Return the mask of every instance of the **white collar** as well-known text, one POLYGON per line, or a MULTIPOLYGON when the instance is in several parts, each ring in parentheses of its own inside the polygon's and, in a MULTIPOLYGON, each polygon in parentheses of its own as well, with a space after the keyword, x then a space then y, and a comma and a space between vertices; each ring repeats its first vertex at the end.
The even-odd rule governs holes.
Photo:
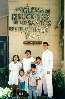
POLYGON ((45 52, 50 51, 48 49, 43 52, 45 52))

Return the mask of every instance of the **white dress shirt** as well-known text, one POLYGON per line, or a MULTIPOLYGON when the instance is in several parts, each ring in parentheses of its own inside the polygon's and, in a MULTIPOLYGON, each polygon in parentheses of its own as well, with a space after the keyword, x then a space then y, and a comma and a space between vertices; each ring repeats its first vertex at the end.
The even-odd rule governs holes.
POLYGON ((44 70, 52 70, 53 66, 53 53, 47 49, 47 50, 43 52, 42 57, 42 62, 44 70))

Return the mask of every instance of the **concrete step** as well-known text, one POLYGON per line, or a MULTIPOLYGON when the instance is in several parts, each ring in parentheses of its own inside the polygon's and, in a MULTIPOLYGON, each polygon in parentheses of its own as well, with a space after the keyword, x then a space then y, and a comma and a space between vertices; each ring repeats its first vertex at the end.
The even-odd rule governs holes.
MULTIPOLYGON (((12 97, 12 99, 28 99, 28 97, 12 97)), ((44 96, 42 96, 37 99, 46 99, 46 97, 44 96)))

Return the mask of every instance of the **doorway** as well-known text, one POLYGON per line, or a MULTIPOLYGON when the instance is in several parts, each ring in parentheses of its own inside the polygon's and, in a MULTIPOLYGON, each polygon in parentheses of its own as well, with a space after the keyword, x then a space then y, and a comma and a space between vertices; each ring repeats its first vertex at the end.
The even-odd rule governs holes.
POLYGON ((4 67, 8 66, 8 47, 7 36, 2 37, 4 36, 0 36, 0 68, 4 68, 4 67))

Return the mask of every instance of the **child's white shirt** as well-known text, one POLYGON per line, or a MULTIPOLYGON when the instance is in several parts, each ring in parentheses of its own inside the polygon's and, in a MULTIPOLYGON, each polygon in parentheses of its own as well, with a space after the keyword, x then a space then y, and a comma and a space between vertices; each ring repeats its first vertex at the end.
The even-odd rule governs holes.
POLYGON ((39 63, 41 64, 36 64, 37 71, 40 77, 41 79, 44 73, 43 64, 39 63))

